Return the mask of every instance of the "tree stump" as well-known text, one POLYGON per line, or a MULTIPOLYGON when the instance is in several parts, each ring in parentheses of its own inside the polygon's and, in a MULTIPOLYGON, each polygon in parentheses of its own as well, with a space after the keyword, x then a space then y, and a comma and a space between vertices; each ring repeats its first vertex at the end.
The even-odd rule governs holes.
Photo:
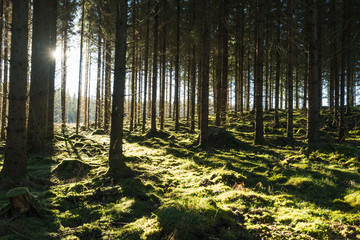
POLYGON ((6 196, 9 200, 9 204, 0 211, 1 215, 14 216, 29 215, 38 213, 38 208, 35 200, 33 195, 30 193, 28 188, 24 187, 19 187, 9 190, 6 196))

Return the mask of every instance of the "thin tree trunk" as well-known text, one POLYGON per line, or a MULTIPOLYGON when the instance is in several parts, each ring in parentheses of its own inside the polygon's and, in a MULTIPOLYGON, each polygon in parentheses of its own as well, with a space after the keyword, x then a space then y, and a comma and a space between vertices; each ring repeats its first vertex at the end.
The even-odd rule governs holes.
POLYGON ((3 90, 2 102, 1 125, 1 132, 0 134, 1 140, 5 140, 6 136, 7 119, 7 115, 8 91, 8 80, 9 64, 8 66, 9 58, 9 53, 10 47, 8 39, 9 39, 9 32, 7 24, 10 22, 10 1, 6 1, 5 22, 5 27, 4 32, 5 30, 4 41, 4 74, 2 90, 3 90))
POLYGON ((275 80, 275 104, 274 123, 274 127, 277 128, 280 126, 279 120, 279 116, 278 112, 279 108, 279 101, 280 81, 280 70, 281 70, 280 66, 281 62, 280 53, 280 42, 281 26, 280 22, 281 6, 281 0, 278 0, 277 13, 277 30, 276 39, 277 37, 276 44, 277 44, 276 49, 276 64, 275 71, 276 69, 275 80))
POLYGON ((160 99, 160 130, 163 130, 164 128, 165 101, 165 91, 166 65, 166 22, 164 22, 162 28, 163 41, 162 48, 162 76, 161 80, 160 99))
MULTIPOLYGON (((146 28, 145 47, 145 53, 144 60, 145 64, 144 75, 144 92, 143 107, 142 133, 145 133, 146 123, 146 119, 147 99, 147 94, 148 70, 149 50, 149 33, 150 29, 149 24, 149 18, 150 17, 146 16, 146 28)), ((148 3, 147 10, 147 14, 150 10, 150 0, 148 3)))
POLYGON ((202 49, 202 55, 203 59, 202 61, 203 65, 201 69, 202 69, 201 92, 201 115, 200 143, 201 146, 206 146, 209 140, 208 137, 208 125, 209 103, 209 70, 210 48, 210 43, 209 20, 209 0, 201 0, 202 12, 202 24, 201 41, 203 46, 202 49))
POLYGON ((101 56, 102 51, 101 46, 102 46, 101 42, 100 27, 99 28, 97 48, 98 46, 97 68, 97 76, 96 95, 96 100, 95 119, 95 128, 99 128, 101 127, 100 114, 101 106, 100 108, 101 102, 101 59, 102 59, 101 56))
POLYGON ((257 45, 256 64, 256 76, 254 89, 254 93, 255 99, 254 98, 255 116, 255 127, 254 144, 263 144, 264 140, 263 131, 263 112, 262 103, 263 81, 263 57, 264 51, 263 47, 264 27, 264 14, 263 10, 264 6, 264 0, 259 0, 257 4, 257 37, 256 41, 257 45))
POLYGON ((288 102, 287 123, 287 138, 292 139, 293 139, 293 65, 294 61, 293 58, 293 54, 294 48, 292 40, 293 36, 293 29, 294 25, 293 16, 293 5, 292 0, 288 0, 288 11, 287 9, 288 15, 288 68, 288 76, 287 87, 288 97, 287 104, 288 102))
POLYGON ((85 89, 84 96, 84 116, 83 123, 86 129, 88 125, 88 97, 88 91, 89 73, 89 41, 87 38, 86 43, 86 49, 85 66, 85 78, 84 91, 85 89))
POLYGON ((176 22, 177 26, 176 33, 176 47, 175 66, 175 114, 175 132, 179 131, 179 84, 180 70, 179 61, 180 55, 179 57, 180 51, 180 0, 176 0, 177 9, 176 22))
POLYGON ((157 59, 158 51, 157 53, 158 37, 158 32, 159 4, 158 0, 155 0, 155 7, 154 28, 154 33, 153 31, 154 36, 154 40, 153 61, 153 71, 152 92, 152 100, 151 123, 151 127, 150 131, 152 132, 156 132, 156 110, 157 90, 157 59))
MULTIPOLYGON (((62 53, 62 57, 61 76, 61 108, 62 124, 62 128, 64 132, 66 125, 66 88, 67 68, 67 54, 68 34, 68 27, 67 29, 68 22, 66 18, 63 22, 64 26, 63 40, 62 53)), ((65 0, 64 5, 65 10, 67 8, 68 0, 65 0)))
POLYGON ((80 47, 80 54, 79 69, 79 73, 78 92, 78 100, 77 107, 76 134, 78 134, 79 130, 81 114, 81 101, 82 81, 82 70, 83 50, 83 42, 84 28, 85 4, 85 0, 82 0, 82 13, 81 20, 80 47))

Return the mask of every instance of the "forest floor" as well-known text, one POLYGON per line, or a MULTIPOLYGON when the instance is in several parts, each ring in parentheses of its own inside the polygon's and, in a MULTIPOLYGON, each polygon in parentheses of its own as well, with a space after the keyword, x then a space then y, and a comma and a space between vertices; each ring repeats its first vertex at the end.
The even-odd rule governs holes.
MULTIPOLYGON (((306 116, 301 110, 294 113, 294 142, 286 138, 285 112, 280 112, 281 127, 273 129, 273 111, 265 112, 264 124, 266 144, 262 146, 253 145, 253 116, 246 114, 240 117, 230 114, 226 131, 211 139, 211 146, 205 149, 197 147, 198 133, 189 131, 186 122, 182 122, 180 131, 175 133, 172 121, 166 122, 165 131, 154 135, 141 134, 140 127, 133 132, 125 131, 124 150, 127 165, 136 173, 134 177, 127 179, 114 179, 106 177, 109 142, 109 136, 100 131, 83 131, 77 136, 71 128, 65 135, 57 133, 52 156, 29 156, 28 167, 30 176, 28 186, 31 192, 42 205, 43 210, 38 215, 18 218, 0 218, 0 240, 11 239, 155 239, 178 240, 205 239, 360 239, 360 108, 356 108, 346 120, 348 129, 346 140, 340 144, 336 142, 336 129, 331 127, 332 117, 325 109, 322 113, 321 144, 319 150, 311 150, 305 140, 306 116)), ((8 202, 5 191, 0 191, 0 208, 8 202)), ((1 157, 0 169, 3 161, 1 157)))

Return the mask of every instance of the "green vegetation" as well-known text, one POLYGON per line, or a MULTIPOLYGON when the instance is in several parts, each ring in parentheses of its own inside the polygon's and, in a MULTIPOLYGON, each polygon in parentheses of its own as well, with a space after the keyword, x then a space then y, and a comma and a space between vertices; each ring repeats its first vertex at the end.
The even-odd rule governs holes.
MULTIPOLYGON (((331 121, 327 111, 323 111, 322 144, 318 150, 314 150, 305 143, 304 129, 306 121, 303 111, 295 112, 295 142, 284 138, 284 128, 275 129, 272 125, 272 112, 265 112, 265 138, 267 142, 264 146, 252 145, 253 133, 252 117, 249 113, 239 117, 230 114, 228 129, 221 137, 212 139, 211 146, 205 149, 197 147, 198 134, 189 131, 185 121, 181 123, 180 132, 175 133, 171 123, 165 126, 165 132, 149 135, 141 134, 141 129, 131 133, 125 132, 125 152, 127 165, 133 170, 136 176, 128 179, 114 179, 106 177, 109 140, 108 135, 91 132, 83 132, 76 136, 71 128, 66 135, 57 134, 54 143, 55 149, 52 157, 30 156, 28 162, 30 177, 28 185, 29 190, 47 211, 42 211, 42 217, 0 218, 0 239, 187 239, 360 239, 360 148, 359 122, 360 110, 358 107, 347 121, 352 126, 344 143, 337 144, 335 130, 325 124, 331 121)), ((9 204, 4 190, 0 196, 0 207, 9 204)), ((286 114, 281 111, 282 121, 286 114)))

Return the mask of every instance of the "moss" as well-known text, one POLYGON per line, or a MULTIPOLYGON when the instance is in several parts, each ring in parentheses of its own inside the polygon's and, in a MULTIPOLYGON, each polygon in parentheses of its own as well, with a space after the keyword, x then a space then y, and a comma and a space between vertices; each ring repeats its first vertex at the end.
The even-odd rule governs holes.
POLYGON ((344 198, 344 202, 348 203, 351 206, 355 208, 359 208, 360 206, 360 191, 355 191, 357 192, 354 192, 345 196, 344 198))

